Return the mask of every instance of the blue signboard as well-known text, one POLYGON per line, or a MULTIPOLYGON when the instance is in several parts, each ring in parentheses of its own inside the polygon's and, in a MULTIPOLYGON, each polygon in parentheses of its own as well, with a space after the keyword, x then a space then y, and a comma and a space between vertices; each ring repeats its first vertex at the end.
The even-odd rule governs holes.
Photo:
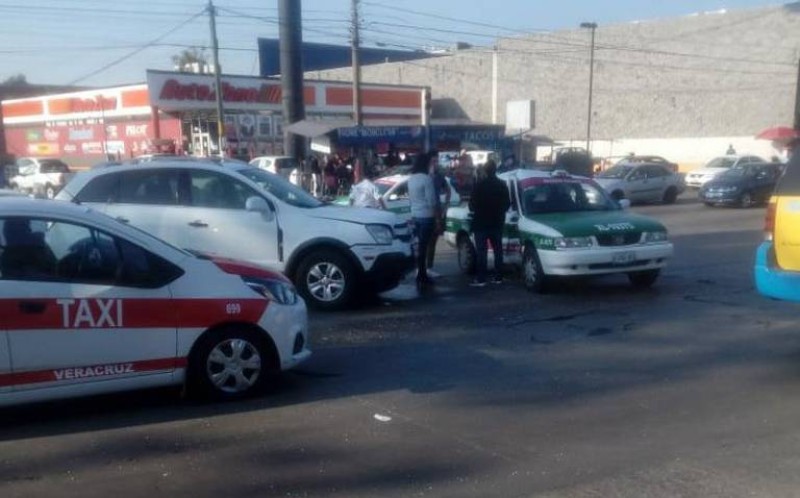
POLYGON ((362 126, 360 127, 346 127, 337 129, 336 143, 339 145, 350 146, 367 146, 379 143, 401 143, 406 144, 422 142, 423 138, 423 132, 424 128, 420 126, 362 126))

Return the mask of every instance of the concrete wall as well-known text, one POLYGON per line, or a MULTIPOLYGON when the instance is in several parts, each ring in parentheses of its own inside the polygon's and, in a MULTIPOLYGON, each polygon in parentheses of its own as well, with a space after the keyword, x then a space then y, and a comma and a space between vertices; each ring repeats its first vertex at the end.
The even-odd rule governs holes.
MULTIPOLYGON (((714 13, 601 27, 596 30, 595 72, 592 135, 597 144, 596 155, 605 155, 605 151, 662 154, 678 162, 695 164, 725 151, 730 142, 741 152, 749 151, 769 157, 775 153, 770 143, 752 141, 752 137, 767 126, 792 124, 798 59, 800 55, 800 2, 777 7, 714 13)), ((493 49, 471 49, 440 58, 366 67, 363 71, 364 82, 429 85, 440 113, 487 122, 504 122, 506 100, 535 99, 537 113, 536 134, 549 136, 559 141, 585 141, 589 79, 589 31, 579 29, 496 41, 497 79, 493 81, 493 49), (498 107, 492 108, 495 90, 498 107)), ((315 72, 308 76, 349 80, 350 69, 315 72)))

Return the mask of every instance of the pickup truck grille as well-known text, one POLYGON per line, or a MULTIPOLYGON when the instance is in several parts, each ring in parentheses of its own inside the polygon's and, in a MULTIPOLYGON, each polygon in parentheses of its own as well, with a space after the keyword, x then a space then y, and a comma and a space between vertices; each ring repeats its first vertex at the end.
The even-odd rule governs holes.
POLYGON ((595 235, 599 246, 622 246, 638 244, 641 239, 641 232, 626 232, 628 233, 606 234, 595 235))

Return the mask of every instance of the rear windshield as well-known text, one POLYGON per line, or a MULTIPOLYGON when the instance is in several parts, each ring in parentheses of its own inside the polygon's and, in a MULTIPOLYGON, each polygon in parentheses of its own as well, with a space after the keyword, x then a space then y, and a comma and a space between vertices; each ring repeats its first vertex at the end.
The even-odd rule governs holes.
POLYGON ((710 168, 730 168, 736 161, 732 158, 721 157, 713 159, 707 163, 705 167, 710 168))
POLYGON ((69 167, 63 162, 59 160, 40 160, 41 168, 41 173, 69 173, 69 167))

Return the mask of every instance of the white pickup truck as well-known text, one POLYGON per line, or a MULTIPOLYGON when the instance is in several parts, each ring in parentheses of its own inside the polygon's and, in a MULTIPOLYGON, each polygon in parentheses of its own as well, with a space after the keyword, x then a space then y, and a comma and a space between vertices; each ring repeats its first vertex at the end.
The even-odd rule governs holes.
POLYGON ((43 158, 21 157, 16 162, 18 174, 9 179, 9 188, 32 194, 40 194, 52 200, 61 188, 66 184, 70 171, 68 165, 59 159, 43 158))

